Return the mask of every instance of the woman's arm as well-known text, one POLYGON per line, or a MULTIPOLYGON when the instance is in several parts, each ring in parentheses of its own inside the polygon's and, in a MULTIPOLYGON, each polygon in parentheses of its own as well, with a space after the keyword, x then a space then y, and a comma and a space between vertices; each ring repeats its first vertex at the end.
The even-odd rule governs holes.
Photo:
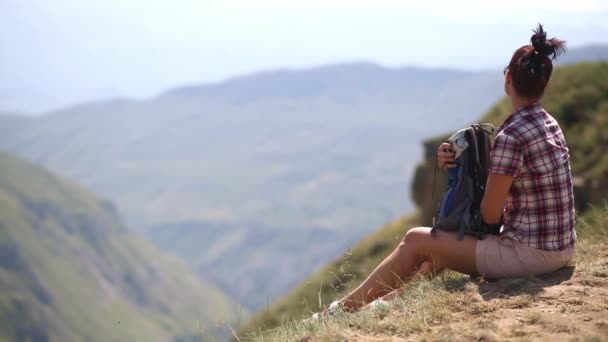
POLYGON ((481 214, 484 222, 488 224, 495 224, 500 222, 501 217, 503 210, 506 197, 513 181, 513 176, 499 173, 490 173, 487 180, 485 192, 481 205, 481 214))

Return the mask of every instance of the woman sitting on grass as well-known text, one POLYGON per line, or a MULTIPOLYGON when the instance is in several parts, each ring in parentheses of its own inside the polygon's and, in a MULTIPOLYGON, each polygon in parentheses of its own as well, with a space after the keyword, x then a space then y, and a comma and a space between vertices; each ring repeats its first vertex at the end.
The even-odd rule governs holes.
MULTIPOLYGON (((421 227, 411 229, 392 253, 384 259, 362 284, 341 300, 333 303, 325 313, 334 313, 339 308, 348 312, 355 311, 379 298, 389 300, 395 297, 404 284, 417 275, 431 276, 445 269, 475 276, 479 275, 491 279, 545 274, 555 271, 567 264, 574 253, 576 243, 574 202, 569 153, 564 136, 557 121, 545 111, 539 101, 549 81, 553 69, 552 60, 565 50, 565 42, 555 38, 548 40, 540 23, 531 38, 531 45, 525 45, 516 50, 504 72, 504 88, 512 103, 513 111, 499 127, 491 152, 491 160, 485 194, 480 207, 484 222, 495 225, 503 216, 503 225, 500 235, 488 235, 482 241, 468 235, 460 242, 455 232, 438 231, 431 236, 431 228, 421 227)), ((438 147, 438 163, 441 168, 454 168, 454 152, 449 152, 450 145, 445 143, 438 147)))

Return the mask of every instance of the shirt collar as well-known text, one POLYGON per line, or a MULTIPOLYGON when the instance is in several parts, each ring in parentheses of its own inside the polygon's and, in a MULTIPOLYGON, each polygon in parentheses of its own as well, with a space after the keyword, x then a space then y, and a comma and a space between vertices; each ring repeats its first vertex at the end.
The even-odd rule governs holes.
POLYGON ((511 123, 521 117, 528 115, 532 115, 536 113, 542 112, 542 106, 539 101, 533 103, 525 106, 511 113, 499 127, 497 131, 498 132, 502 131, 506 127, 511 123))

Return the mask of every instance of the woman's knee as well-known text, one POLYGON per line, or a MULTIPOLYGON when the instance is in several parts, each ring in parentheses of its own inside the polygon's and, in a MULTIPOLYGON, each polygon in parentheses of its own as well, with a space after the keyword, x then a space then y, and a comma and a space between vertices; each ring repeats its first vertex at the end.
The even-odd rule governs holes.
POLYGON ((402 241, 402 243, 412 243, 419 242, 422 240, 427 239, 430 235, 431 228, 425 227, 414 227, 416 228, 411 228, 405 235, 402 241))
POLYGON ((406 249, 410 251, 414 251, 423 245, 426 240, 430 237, 431 228, 425 227, 417 227, 409 230, 405 235, 398 247, 400 249, 406 249))
POLYGON ((424 275, 434 274, 438 270, 433 259, 429 254, 430 249, 429 246, 429 242, 433 244, 431 233, 431 228, 425 227, 417 227, 409 230, 405 235, 397 248, 397 251, 399 255, 412 261, 417 265, 418 272, 424 275))

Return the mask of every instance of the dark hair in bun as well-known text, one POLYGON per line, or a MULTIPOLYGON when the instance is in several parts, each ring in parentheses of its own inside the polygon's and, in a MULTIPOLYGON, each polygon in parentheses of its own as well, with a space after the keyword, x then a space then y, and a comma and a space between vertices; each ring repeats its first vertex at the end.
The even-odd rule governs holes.
POLYGON ((531 38, 531 42, 535 52, 542 56, 550 56, 554 60, 560 55, 566 51, 565 41, 555 38, 547 40, 546 33, 543 28, 541 24, 538 24, 537 30, 533 30, 534 33, 531 38))
POLYGON ((555 38, 547 39, 547 34, 539 23, 531 38, 531 45, 525 45, 515 51, 509 64, 508 67, 512 77, 514 87, 518 95, 528 97, 541 97, 550 79, 553 68, 552 60, 556 59, 560 55, 566 52, 565 41, 555 38))

